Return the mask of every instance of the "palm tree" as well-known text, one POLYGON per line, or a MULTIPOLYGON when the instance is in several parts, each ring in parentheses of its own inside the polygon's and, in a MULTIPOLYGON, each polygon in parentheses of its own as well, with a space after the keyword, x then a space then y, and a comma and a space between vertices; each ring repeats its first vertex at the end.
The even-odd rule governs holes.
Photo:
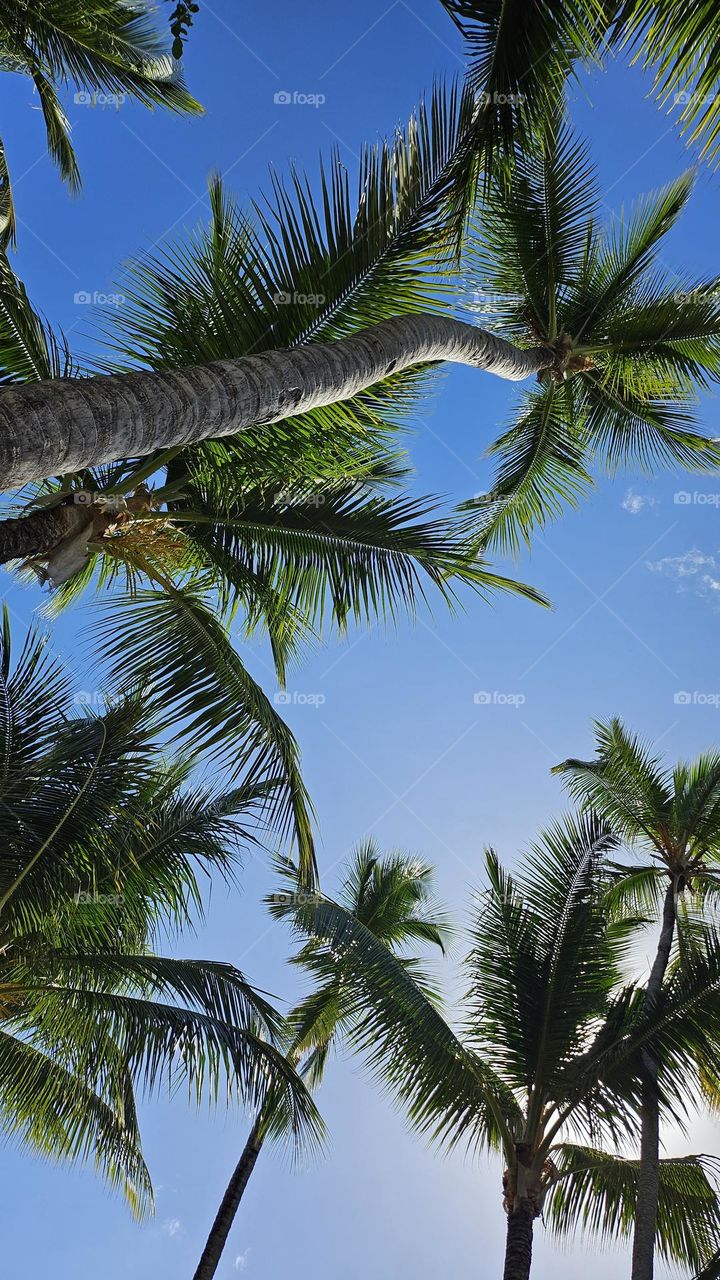
MULTIPOLYGON (((714 902, 719 887, 720 823, 720 752, 705 752, 690 764, 679 763, 671 771, 651 749, 616 720, 596 724, 596 757, 593 761, 567 760, 555 769, 565 777, 572 796, 599 812, 628 847, 636 852, 641 864, 619 869, 611 900, 651 914, 660 921, 660 936, 645 991, 645 1007, 650 1013, 657 1003, 669 970, 677 925, 681 952, 693 943, 693 927, 704 904, 714 902)), ((649 1052, 643 1058, 642 1122, 637 1216, 634 1236, 632 1280, 652 1280, 656 1221, 658 1216, 660 1131, 659 1064, 649 1052)))
MULTIPOLYGON (((396 956, 404 968, 431 995, 432 987, 416 959, 406 956, 407 947, 422 942, 435 944, 444 952, 450 931, 445 915, 432 901, 432 868, 403 853, 381 855, 374 841, 368 840, 356 850, 339 896, 346 910, 396 956)), ((313 978, 314 988, 287 1017, 293 1038, 287 1052, 288 1059, 311 1088, 319 1086, 330 1051, 352 1023, 352 1014, 345 1011, 345 994, 334 964, 323 949, 310 940, 292 960, 313 978)), ((282 1136, 285 1118, 268 1105, 259 1112, 224 1195, 193 1280, 213 1280, 246 1187, 266 1138, 282 1136)), ((285 873, 296 888, 296 871, 290 866, 285 873)), ((273 896, 273 901, 282 901, 287 894, 273 896)))
POLYGON ((75 715, 71 681, 33 632, 13 663, 7 613, 0 636, 0 1123, 4 1136, 53 1159, 92 1161, 110 1184, 122 1188, 138 1215, 152 1205, 152 1188, 142 1154, 135 1107, 135 1088, 150 1093, 185 1082, 191 1097, 218 1096, 225 1077, 225 1092, 257 1110, 270 1095, 289 1133, 312 1142, 321 1131, 314 1105, 281 1050, 283 1027, 278 1014, 235 968, 223 963, 167 958, 150 949, 159 932, 175 931, 200 904, 197 876, 214 870, 232 878, 243 850, 252 842, 264 800, 263 792, 240 788, 224 793, 186 784, 190 763, 159 761, 155 729, 140 699, 130 696, 99 714, 75 715))
MULTIPOLYGON (((239 615, 245 636, 264 628, 270 638, 279 682, 284 682, 289 661, 329 623, 338 630, 415 611, 436 590, 452 605, 462 583, 487 592, 513 585, 479 559, 475 514, 445 515, 433 499, 412 499, 392 493, 404 473, 396 442, 398 423, 414 408, 428 378, 414 371, 383 381, 369 394, 293 417, 286 427, 258 427, 230 438, 122 460, 115 466, 81 471, 29 489, 20 498, 21 517, 0 521, 0 560, 24 558, 43 578, 60 585, 56 604, 72 601, 93 579, 114 592, 103 652, 122 680, 150 684, 190 730, 192 743, 225 755, 233 771, 286 779, 274 795, 277 833, 295 832, 303 872, 312 879, 314 860, 309 807, 299 772, 297 747, 273 703, 254 681, 227 638, 239 615)), ((115 329, 108 362, 151 366, 161 382, 177 366, 232 360, 269 343, 294 350, 313 337, 333 340, 396 310, 418 311, 443 304, 443 285, 437 270, 434 222, 468 104, 462 93, 439 90, 392 145, 366 149, 356 203, 339 157, 334 156, 316 208, 302 176, 294 174, 288 189, 277 181, 268 203, 246 216, 228 199, 218 181, 211 186, 212 222, 187 245, 136 265, 123 289, 128 299, 125 322, 115 329)), ((66 344, 34 312, 21 285, 6 267, 0 316, 0 362, 7 387, 110 386, 111 378, 78 378, 66 344)))
MULTIPOLYGON (((178 67, 169 53, 167 37, 158 27, 147 5, 121 0, 5 0, 0 10, 0 70, 28 75, 37 92, 46 127, 48 151, 73 191, 78 189, 81 179, 60 94, 68 84, 74 85, 86 101, 99 93, 120 101, 128 96, 148 107, 161 106, 176 112, 196 113, 202 110, 184 87, 178 67)), ((3 244, 14 237, 14 211, 5 147, 0 139, 0 234, 3 244)))
MULTIPOLYGON (((540 374, 541 388, 529 393, 513 427, 491 447, 502 456, 497 482, 479 506, 486 523, 485 540, 507 548, 584 491, 589 482, 588 464, 596 454, 611 468, 627 463, 682 465, 701 470, 718 466, 718 444, 700 433, 691 412, 696 393, 720 372, 720 304, 714 280, 671 280, 660 271, 658 247, 687 204, 693 182, 689 173, 640 204, 620 230, 602 230, 599 196, 586 152, 565 126, 543 133, 494 178, 490 196, 465 253, 472 296, 491 297, 499 328, 493 334, 447 314, 427 314, 428 303, 443 279, 429 252, 446 199, 453 166, 474 110, 467 90, 449 118, 444 167, 435 159, 440 143, 426 141, 412 161, 428 168, 420 200, 413 184, 407 216, 415 231, 408 238, 388 216, 396 255, 380 270, 369 268, 360 237, 374 235, 376 212, 410 143, 400 140, 391 163, 375 152, 364 159, 358 226, 354 228, 339 169, 322 188, 327 230, 304 182, 295 175, 292 194, 276 187, 273 215, 260 222, 265 242, 256 246, 252 226, 240 220, 228 260, 226 237, 180 249, 165 261, 140 263, 124 288, 132 303, 120 319, 122 356, 153 365, 153 371, 7 387, 0 395, 0 451, 11 483, 37 478, 38 443, 42 442, 43 472, 76 469, 91 460, 151 451, 151 462, 133 469, 136 478, 194 440, 239 438, 254 427, 336 410, 368 389, 404 392, 407 374, 442 359, 459 360, 514 378, 540 374), (231 290, 225 302, 215 296, 220 274, 231 290), (331 282, 318 308, 318 279, 331 282), (346 291, 361 283, 360 298, 346 291), (247 269, 238 284, 238 261, 247 269)), ((409 138, 428 135, 428 119, 423 115, 409 138)), ((400 218, 406 200, 398 198, 393 218, 400 218)), ((7 555, 12 551, 14 530, 7 529, 7 555)))
MULTIPOLYGON (((504 871, 492 850, 487 853, 488 891, 478 896, 473 915, 463 1036, 456 1033, 403 966, 343 905, 326 898, 271 901, 272 914, 290 920, 299 936, 321 947, 342 982, 352 1020, 348 1033, 349 1044, 366 1053, 377 1076, 399 1099, 417 1130, 445 1144, 500 1151, 504 1160, 503 1199, 508 1224, 503 1280, 528 1280, 531 1264, 534 1224, 539 1216, 562 1238, 580 1227, 602 1237, 628 1236, 634 1219, 640 1166, 621 1152, 636 1131, 641 1099, 637 1059, 650 1049, 662 1064, 662 1105, 678 1109, 688 1105, 687 1064, 700 1047, 718 1065, 718 1037, 711 1021, 720 1007, 720 939, 715 935, 668 984, 654 1009, 646 1009, 641 988, 620 983, 629 929, 610 923, 605 900, 611 874, 605 863, 617 840, 600 820, 591 814, 567 819, 543 834, 516 878, 504 871)), ((705 1155, 661 1162, 660 1249, 667 1258, 697 1270, 717 1247, 720 1224, 716 1162, 705 1155)))

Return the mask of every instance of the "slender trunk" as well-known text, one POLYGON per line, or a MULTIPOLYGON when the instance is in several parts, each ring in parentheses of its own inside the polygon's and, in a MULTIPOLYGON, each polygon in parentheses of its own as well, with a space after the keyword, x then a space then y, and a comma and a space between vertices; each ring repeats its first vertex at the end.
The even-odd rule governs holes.
POLYGON ((351 398, 391 374, 420 363, 448 361, 471 365, 510 380, 523 380, 553 365, 554 354, 546 348, 522 350, 489 332, 444 316, 408 315, 389 320, 330 344, 314 344, 191 368, 40 382, 3 388, 0 392, 0 487, 6 490, 34 481, 122 458, 145 456, 160 450, 233 434, 250 427, 277 422, 307 410, 351 398))
MULTIPOLYGON (((631 1280, 653 1280, 655 1242, 659 1193, 660 1131, 657 1065, 649 1054, 643 1053, 642 1064, 640 1167, 638 1177, 638 1189, 633 1242, 631 1280)), ((665 897, 661 932, 657 950, 645 993, 645 1012, 651 1012, 660 995, 668 965, 674 933, 676 916, 676 883, 672 878, 665 897)))
POLYGON ((532 1258, 533 1231, 535 1214, 533 1207, 527 1199, 518 1199, 508 1213, 507 1222, 506 1248, 503 1280, 529 1280, 532 1258))
POLYGON ((215 1275, 246 1186, 254 1168, 262 1147, 261 1121, 258 1117, 249 1136, 237 1165, 230 1179, 198 1265, 193 1280, 211 1280, 215 1275))

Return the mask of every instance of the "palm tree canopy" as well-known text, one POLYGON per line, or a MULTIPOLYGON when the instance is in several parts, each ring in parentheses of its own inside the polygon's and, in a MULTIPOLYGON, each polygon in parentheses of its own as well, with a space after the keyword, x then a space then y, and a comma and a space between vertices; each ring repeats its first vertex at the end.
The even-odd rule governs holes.
POLYGON ((640 866, 618 868, 618 883, 610 901, 631 900, 639 911, 656 908, 658 895, 669 874, 689 901, 686 912, 680 912, 679 924, 691 924, 693 912, 707 896, 717 894, 717 859, 720 852, 720 753, 712 750, 700 754, 695 760, 669 767, 651 747, 616 719, 595 724, 596 757, 589 761, 568 759, 553 770, 561 775, 574 799, 602 813, 625 843, 646 859, 640 866))
POLYGON ((244 850, 254 842, 266 795, 248 788, 223 793, 187 784, 188 762, 159 762, 155 727, 139 697, 123 698, 100 714, 77 715, 71 680, 33 633, 13 661, 7 613, 0 638, 0 988, 0 1125, 5 1133, 46 1156, 93 1161, 109 1182, 122 1188, 139 1214, 151 1204, 152 1189, 142 1157, 134 1100, 136 1087, 149 1092, 185 1083, 192 1097, 230 1095, 257 1109, 271 1094, 288 1134, 311 1143, 320 1135, 319 1121, 311 1100, 281 1051, 283 1024, 273 1007, 229 964, 163 958, 149 948, 160 932, 175 932, 201 905, 198 876, 212 871, 233 878, 244 850))
MULTIPOLYGON (((433 869, 418 859, 401 852, 382 854, 373 840, 367 840, 356 849, 340 889, 339 898, 346 910, 392 952, 432 997, 435 986, 416 957, 406 953, 420 944, 432 944, 444 952, 452 934, 448 916, 433 899, 433 869)), ((352 1026, 352 1008, 346 1009, 346 995, 334 961, 323 947, 309 939, 291 960, 313 980, 313 990, 289 1014, 288 1023, 293 1033, 291 1055, 302 1063, 302 1077, 311 1085, 319 1083, 332 1045, 352 1026)), ((291 866, 288 871, 291 882, 297 876, 291 866)))
MULTIPOLYGON (((294 836, 305 877, 315 875, 309 804, 300 778, 297 746, 281 718, 228 641, 233 627, 246 639, 261 630, 269 637, 279 682, 285 681, 289 663, 328 625, 338 630, 413 613, 439 594, 451 607, 464 584, 486 595, 518 586, 492 570, 479 554, 475 514, 444 512, 435 500, 397 495, 406 468, 396 445, 398 424, 414 409, 430 375, 414 372, 378 384, 369 394, 292 419, 269 432, 266 427, 148 459, 131 460, 31 488, 19 497, 24 519, 52 530, 49 544, 27 558, 40 577, 61 582, 55 605, 70 603, 92 583, 114 591, 101 649, 122 682, 154 683, 167 710, 175 705, 194 746, 206 745, 251 783, 276 780, 276 832, 294 836), (72 501, 78 487, 92 499, 79 516, 72 501), (72 510, 71 534, 63 522, 72 510)), ((364 149, 356 194, 351 193, 347 170, 333 154, 315 196, 303 175, 292 173, 286 185, 276 178, 267 197, 243 213, 216 180, 211 185, 212 221, 193 238, 129 268, 127 319, 115 330, 104 368, 190 364, 340 336, 393 314, 446 308, 448 287, 439 264, 438 225, 451 165, 473 101, 468 92, 439 86, 392 143, 364 149)), ((6 266, 7 309, 0 313, 0 366, 5 382, 22 382, 77 374, 64 342, 33 312, 23 288, 6 266)), ((543 600, 529 588, 519 587, 529 598, 543 600)))
POLYGON ((658 256, 663 239, 678 220, 690 196, 694 180, 689 173, 640 202, 604 228, 599 193, 587 150, 563 124, 535 135, 535 143, 499 167, 468 252, 468 272, 480 299, 491 297, 499 332, 517 342, 545 343, 562 353, 563 372, 526 395, 514 424, 490 448, 500 463, 491 491, 473 504, 486 521, 486 544, 513 553, 566 504, 576 505, 591 483, 589 467, 596 460, 612 472, 624 464, 648 470, 662 465, 701 471, 717 468, 720 457, 717 441, 702 434, 692 413, 697 394, 720 376, 720 295, 715 281, 668 278, 658 256))
POLYGON ((681 134, 714 164, 720 154, 720 103, 717 92, 717 58, 720 45, 720 17, 712 0, 701 0, 688 6, 683 0, 440 0, 464 37, 468 56, 468 77, 478 97, 479 107, 472 142, 472 159, 460 173, 459 196, 467 179, 490 170, 494 157, 524 140, 532 127, 555 121, 569 82, 583 65, 600 64, 607 53, 625 50, 652 75, 652 91, 660 104, 674 110, 681 134))

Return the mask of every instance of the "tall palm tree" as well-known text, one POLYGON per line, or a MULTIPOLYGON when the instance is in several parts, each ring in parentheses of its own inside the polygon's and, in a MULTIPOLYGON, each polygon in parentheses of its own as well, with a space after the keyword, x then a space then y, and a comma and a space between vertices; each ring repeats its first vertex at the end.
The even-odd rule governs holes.
MULTIPOLYGON (((596 758, 588 762, 570 758, 554 770, 564 776, 572 796, 600 813, 626 845, 635 852, 640 862, 619 870, 611 901, 649 912, 661 923, 658 944, 645 990, 645 1005, 649 1013, 655 1007, 669 973, 677 926, 681 951, 693 944, 693 926, 706 903, 714 904, 720 884, 720 752, 706 752, 689 764, 682 762, 670 769, 655 752, 616 720, 596 724, 596 758)), ((641 1170, 638 1187, 638 1208, 634 1235, 632 1280, 652 1280, 659 1187, 660 1119, 659 1064, 649 1052, 643 1058, 642 1128, 640 1150, 641 1170)))
MULTIPOLYGON (((80 186, 80 174, 60 93, 70 84, 92 101, 92 95, 113 95, 113 99, 130 97, 148 107, 161 106, 176 112, 196 113, 202 110, 185 88, 177 63, 170 55, 168 37, 156 22, 149 5, 121 0, 4 0, 0 10, 0 70, 29 76, 37 93, 45 121, 48 151, 72 190, 80 186)), ((5 146, 0 139, 0 237, 5 244, 14 234, 14 209, 5 146)))
MULTIPOLYGON (((450 932, 446 916, 432 900, 432 868, 402 853, 381 855, 374 841, 368 840, 356 850, 338 896, 346 910, 397 957, 402 965, 431 995, 433 989, 416 959, 406 954, 408 947, 431 942, 444 952, 450 932)), ((323 949, 312 941, 306 943, 292 961, 313 978, 314 988, 287 1017, 292 1038, 286 1055, 312 1089, 319 1085, 330 1052, 352 1023, 352 1013, 346 1009, 345 993, 336 968, 323 949)), ((259 1112, 224 1195, 193 1280, 212 1280, 250 1177, 267 1138, 282 1135, 286 1117, 276 1112, 271 1102, 259 1112)), ((289 867, 290 881, 297 881, 294 869, 289 867)))
MULTIPOLYGON (((636 1131, 641 1101, 638 1058, 650 1048, 662 1063, 662 1105, 679 1109, 688 1102, 687 1063, 700 1046, 718 1064, 718 1035, 711 1022, 720 1007, 720 940, 714 935, 664 990, 655 1008, 646 1008, 641 989, 621 982, 629 929, 610 923, 605 900, 611 874, 605 863, 617 840, 600 820, 591 814, 571 818, 543 833, 516 878, 504 871, 493 851, 487 853, 488 890, 478 897, 474 909, 467 966, 470 986, 463 1010, 464 1034, 457 1034, 403 966, 344 906, 329 899, 272 901, 273 915, 290 920, 299 936, 321 946, 340 978, 353 1019, 347 1038, 402 1103, 416 1129, 445 1144, 499 1151, 504 1159, 503 1198, 508 1227, 503 1280, 527 1280, 531 1266, 534 1224, 540 1215, 561 1238, 580 1227, 602 1237, 628 1236, 634 1219, 640 1164, 621 1153, 636 1131)), ((720 1225, 716 1163, 707 1156, 661 1161, 660 1247, 665 1257, 696 1270, 716 1250, 720 1225)))
POLYGON ((261 815, 264 795, 249 788, 224 793, 186 784, 189 764, 159 762, 155 729, 138 697, 124 699, 100 714, 76 715, 71 680, 32 632, 13 663, 7 613, 0 636, 0 1127, 5 1136, 56 1160, 91 1160, 111 1185, 121 1187, 139 1215, 152 1204, 152 1186, 142 1155, 135 1105, 135 1088, 149 1093, 185 1082, 192 1097, 218 1096, 222 1088, 256 1111, 270 1095, 290 1134, 313 1142, 320 1132, 315 1106, 281 1050, 283 1027, 278 1014, 232 965, 166 957, 154 953, 151 943, 168 928, 174 932, 200 904, 197 876, 214 870, 231 877, 261 815))

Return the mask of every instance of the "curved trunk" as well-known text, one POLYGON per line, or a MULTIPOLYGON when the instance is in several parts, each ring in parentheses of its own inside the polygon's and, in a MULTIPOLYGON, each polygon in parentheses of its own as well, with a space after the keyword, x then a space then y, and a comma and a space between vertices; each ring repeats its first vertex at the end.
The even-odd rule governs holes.
POLYGON ((234 434, 249 427, 276 422, 307 410, 351 398, 391 374, 420 363, 448 361, 471 365, 510 380, 525 379, 553 365, 553 353, 544 348, 522 350, 491 333, 445 316, 409 315, 389 320, 332 343, 314 344, 185 369, 38 382, 0 390, 0 482, 3 489, 119 459, 146 456, 155 451, 234 434))
MULTIPOLYGON (((633 1243, 631 1280, 653 1280, 655 1244, 659 1191, 660 1153, 660 1127, 657 1083, 658 1073, 656 1064, 648 1054, 642 1054, 642 1078, 640 1163, 633 1243)), ((675 881, 672 880, 666 893, 660 939, 645 994, 645 1011, 651 1011, 660 995, 669 960, 676 920, 675 881)))
POLYGON ((198 1265, 193 1280, 211 1280, 215 1275, 239 1206, 246 1187, 262 1147, 261 1124, 259 1117, 249 1136, 237 1165, 230 1179, 198 1265))
POLYGON ((508 1213, 507 1223, 506 1249, 503 1276, 503 1280, 529 1280, 532 1258, 533 1231, 535 1214, 533 1207, 528 1200, 518 1199, 508 1213))

